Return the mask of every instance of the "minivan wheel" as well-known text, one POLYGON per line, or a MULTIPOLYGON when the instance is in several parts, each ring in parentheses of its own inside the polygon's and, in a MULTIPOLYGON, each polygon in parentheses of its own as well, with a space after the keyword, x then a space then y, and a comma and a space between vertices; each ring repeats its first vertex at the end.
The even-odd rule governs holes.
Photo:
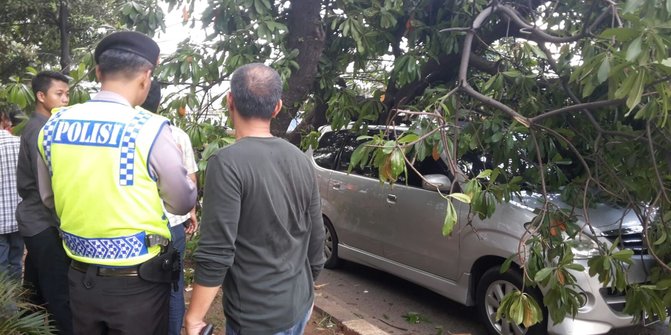
MULTIPOLYGON (((516 288, 522 288, 522 277, 518 271, 511 269, 501 275, 499 266, 495 266, 486 271, 481 278, 478 283, 476 291, 476 306, 479 316, 486 327, 489 334, 496 335, 506 335, 510 334, 519 335, 538 335, 547 333, 547 313, 545 308, 543 312, 543 320, 538 324, 527 329, 520 325, 516 325, 509 322, 504 318, 496 321, 496 313, 499 305, 506 294, 512 291, 516 288)), ((535 299, 539 306, 543 306, 542 300, 542 296, 537 289, 527 288, 526 292, 535 299)))
POLYGON ((324 217, 325 235, 325 239, 324 250, 326 261, 323 267, 330 269, 337 267, 338 263, 339 263, 337 245, 338 247, 338 241, 337 236, 333 227, 331 223, 324 217))

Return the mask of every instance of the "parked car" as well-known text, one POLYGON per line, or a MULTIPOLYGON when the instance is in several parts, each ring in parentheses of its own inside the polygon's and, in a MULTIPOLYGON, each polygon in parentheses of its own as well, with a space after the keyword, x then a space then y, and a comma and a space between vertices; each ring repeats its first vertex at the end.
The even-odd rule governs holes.
MULTIPOLYGON (((496 310, 504 295, 522 284, 521 272, 515 266, 501 275, 500 268, 504 260, 517 252, 520 239, 524 232, 524 223, 530 222, 535 215, 532 210, 540 205, 538 195, 524 195, 509 202, 499 204, 491 218, 480 220, 476 217, 472 222, 473 228, 465 226, 469 206, 455 202, 459 219, 453 233, 448 237, 442 236, 441 231, 446 211, 446 201, 435 191, 435 187, 422 184, 422 179, 409 169, 407 179, 392 185, 380 183, 376 169, 355 167, 348 173, 350 158, 353 152, 362 142, 350 130, 333 131, 328 127, 324 127, 317 147, 307 152, 317 172, 326 234, 325 252, 327 257, 326 268, 334 268, 341 259, 358 263, 387 272, 420 285, 467 306, 475 305, 490 334, 603 334, 614 328, 632 326, 633 318, 623 312, 625 297, 608 288, 602 288, 596 277, 589 277, 587 259, 598 252, 595 243, 588 238, 573 249, 577 261, 585 267, 584 272, 574 272, 585 301, 574 318, 568 317, 560 324, 553 324, 546 313, 542 323, 527 329, 496 318, 496 310)), ((624 246, 633 250, 636 254, 628 271, 629 283, 646 282, 646 270, 653 262, 643 245, 641 223, 634 214, 601 203, 589 210, 592 225, 596 228, 598 239, 613 242, 620 234, 624 246)), ((430 158, 415 163, 415 168, 424 175, 435 180, 446 180, 450 175, 444 159, 435 160, 430 158)), ((542 291, 530 288, 532 295, 542 307, 542 291)), ((472 167, 477 162, 458 162, 460 167, 472 167)), ((368 127, 371 133, 379 133, 381 127, 368 127)), ((562 205, 557 196, 553 201, 562 205)))

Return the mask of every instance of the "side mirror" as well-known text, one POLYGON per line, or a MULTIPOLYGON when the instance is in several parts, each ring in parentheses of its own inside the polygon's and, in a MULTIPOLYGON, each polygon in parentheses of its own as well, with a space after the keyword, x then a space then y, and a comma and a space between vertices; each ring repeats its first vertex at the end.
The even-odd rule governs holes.
POLYGON ((450 192, 452 182, 447 176, 440 174, 429 174, 424 176, 424 180, 422 182, 422 188, 427 190, 436 191, 436 188, 442 192, 450 192))

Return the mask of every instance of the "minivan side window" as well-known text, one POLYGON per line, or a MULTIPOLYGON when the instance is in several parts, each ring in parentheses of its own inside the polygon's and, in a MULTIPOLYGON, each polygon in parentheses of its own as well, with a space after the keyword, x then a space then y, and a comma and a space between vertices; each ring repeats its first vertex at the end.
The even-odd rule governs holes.
MULTIPOLYGON (((348 137, 347 141, 343 147, 339 161, 338 160, 337 170, 343 172, 348 173, 349 165, 352 154, 357 147, 363 143, 368 141, 365 139, 356 141, 357 135, 350 133, 348 137)), ((357 167, 352 168, 351 173, 371 178, 378 179, 378 173, 377 169, 367 166, 363 168, 357 167)))
MULTIPOLYGON (((431 174, 441 174, 449 177, 450 175, 449 170, 446 165, 442 159, 434 160, 431 156, 427 156, 424 160, 420 161, 416 161, 413 166, 419 173, 423 176, 431 174)), ((422 178, 409 166, 407 167, 408 175, 407 185, 419 188, 422 188, 422 178)))
POLYGON ((319 141, 318 146, 313 152, 313 157, 317 165, 323 168, 330 169, 334 169, 337 156, 346 138, 346 132, 339 131, 341 132, 328 132, 323 134, 319 141))
MULTIPOLYGON (((342 149, 336 168, 336 170, 347 173, 349 168, 350 160, 353 153, 361 144, 367 142, 367 139, 357 140, 357 135, 350 133, 342 149)), ((423 161, 417 162, 413 165, 422 175, 431 174, 442 174, 448 176, 450 175, 445 164, 442 160, 434 161, 432 157, 428 157, 423 161)), ((422 188, 422 178, 412 169, 408 166, 407 183, 406 181, 405 174, 401 174, 396 182, 401 185, 405 185, 422 188)), ((377 179, 379 178, 379 173, 377 168, 366 166, 362 168, 358 166, 352 169, 351 173, 366 177, 377 179)))

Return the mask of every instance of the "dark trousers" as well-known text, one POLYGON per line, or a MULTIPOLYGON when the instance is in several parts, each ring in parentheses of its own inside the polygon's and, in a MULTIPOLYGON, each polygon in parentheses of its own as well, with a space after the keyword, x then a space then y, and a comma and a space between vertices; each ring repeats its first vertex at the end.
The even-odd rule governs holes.
POLYGON ((168 310, 170 294, 170 284, 148 282, 136 276, 132 277, 109 277, 97 275, 97 266, 89 266, 85 273, 71 268, 69 272, 70 295, 72 312, 74 316, 74 323, 75 335, 165 335, 168 331, 168 310))
MULTIPOLYGON (((181 333, 185 310, 184 285, 184 280, 183 269, 179 277, 177 290, 171 290, 169 314, 169 330, 168 335, 180 335, 181 333)), ((180 254, 180 260, 181 268, 183 268, 186 241, 185 228, 184 224, 180 224, 170 228, 173 246, 180 254)))
POLYGON ((57 228, 51 227, 31 237, 24 237, 25 246, 28 252, 25 263, 24 284, 31 292, 31 302, 41 305, 45 305, 50 317, 61 335, 68 335, 73 334, 72 323, 72 316, 69 301, 67 272, 69 268, 70 260, 65 253, 57 228))

